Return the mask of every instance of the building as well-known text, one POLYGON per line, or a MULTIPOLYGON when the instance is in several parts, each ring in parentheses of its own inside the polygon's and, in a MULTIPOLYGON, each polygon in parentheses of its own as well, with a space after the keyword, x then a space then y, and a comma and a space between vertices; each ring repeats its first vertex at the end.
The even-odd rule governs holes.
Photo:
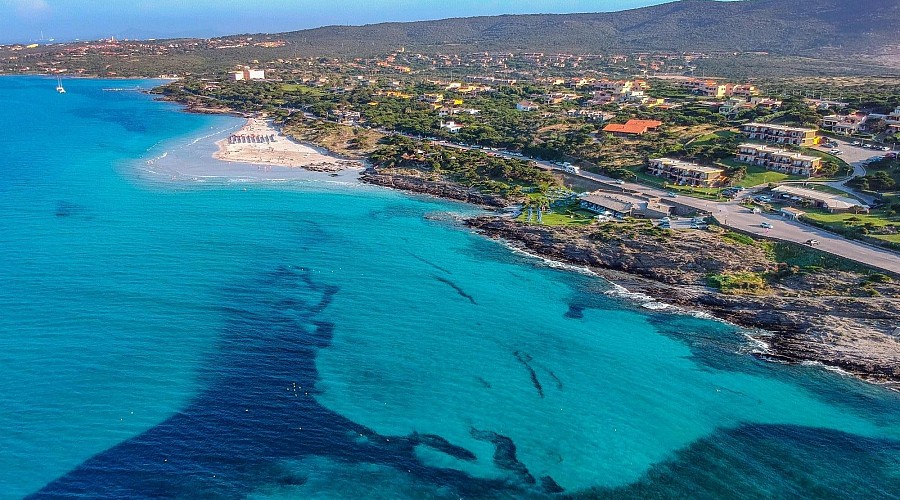
POLYGON ((520 111, 527 111, 525 112, 533 111, 539 109, 539 105, 531 101, 521 101, 516 104, 516 109, 520 111))
POLYGON ((599 191, 586 194, 581 197, 580 206, 585 209, 600 214, 608 212, 620 216, 630 216, 657 219, 666 217, 673 213, 674 207, 661 202, 660 198, 637 194, 632 195, 599 191))
POLYGON ((721 184, 725 181, 723 169, 703 166, 692 163, 670 158, 658 158, 649 160, 648 172, 653 175, 664 178, 673 183, 679 185, 688 185, 698 187, 713 187, 721 184))
POLYGON ((616 135, 620 135, 624 136, 633 135, 642 135, 647 132, 656 130, 664 123, 654 120, 644 120, 630 119, 624 124, 609 124, 604 127, 602 131, 616 135))
POLYGON ((793 175, 797 175, 811 177, 821 168, 821 157, 805 155, 800 153, 768 146, 745 143, 739 146, 736 159, 741 162, 765 167, 767 169, 793 175))
POLYGON ((440 123, 440 127, 446 129, 449 133, 455 134, 459 132, 464 126, 453 121, 442 122, 443 121, 440 123))
POLYGON ((816 133, 817 129, 812 129, 751 122, 743 125, 742 129, 749 139, 782 144, 788 144, 796 146, 814 146, 818 140, 816 133))
POLYGON ((792 220, 798 220, 807 213, 803 211, 792 207, 781 207, 780 212, 781 216, 788 218, 792 220))
POLYGON ((248 67, 244 67, 242 70, 234 73, 234 79, 237 81, 264 80, 265 78, 265 70, 253 70, 248 67))
POLYGON ((821 122, 821 128, 832 131, 833 133, 843 135, 851 135, 857 133, 863 129, 868 118, 867 114, 860 112, 847 115, 830 115, 823 118, 821 122))
POLYGON ((803 200, 811 204, 816 207, 825 209, 831 212, 842 212, 853 211, 868 212, 869 207, 855 199, 836 195, 820 191, 786 185, 782 185, 771 190, 781 197, 790 199, 803 200))

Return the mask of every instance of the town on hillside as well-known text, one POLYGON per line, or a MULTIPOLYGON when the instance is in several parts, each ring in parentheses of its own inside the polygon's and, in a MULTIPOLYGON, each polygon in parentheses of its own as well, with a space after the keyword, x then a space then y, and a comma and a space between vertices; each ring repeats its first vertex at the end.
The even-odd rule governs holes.
MULTIPOLYGON (((484 156, 529 163, 533 167, 554 172, 558 181, 528 186, 497 173, 504 169, 480 168, 448 179, 484 193, 517 197, 556 215, 540 218, 541 223, 575 223, 640 216, 672 228, 696 226, 671 222, 687 213, 716 218, 713 202, 723 203, 729 210, 775 214, 877 245, 900 247, 900 214, 898 150, 900 146, 900 87, 895 79, 874 77, 809 78, 762 74, 738 79, 704 74, 710 63, 746 55, 708 52, 559 53, 519 52, 428 53, 399 47, 384 55, 367 57, 283 57, 288 42, 275 36, 243 36, 201 40, 139 41, 109 39, 96 42, 0 47, 0 72, 113 77, 133 75, 136 71, 178 79, 156 91, 199 112, 233 111, 270 117, 296 136, 348 156, 362 158, 385 149, 385 136, 400 135, 439 147, 477 150, 484 156), (187 71, 170 62, 201 53, 206 64, 187 71), (255 56, 229 66, 223 62, 245 53, 255 56)), ((430 170, 423 156, 419 169, 430 170)))

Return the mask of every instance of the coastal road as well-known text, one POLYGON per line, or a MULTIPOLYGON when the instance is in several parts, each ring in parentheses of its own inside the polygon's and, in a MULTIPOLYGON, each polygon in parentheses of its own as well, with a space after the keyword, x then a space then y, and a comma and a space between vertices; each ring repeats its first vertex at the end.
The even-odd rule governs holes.
MULTIPOLYGON (((814 248, 839 256, 900 275, 900 255, 891 251, 848 239, 802 223, 785 219, 776 215, 762 214, 754 214, 747 209, 739 205, 739 199, 722 202, 709 201, 685 196, 678 196, 674 201, 711 214, 724 226, 758 235, 764 237, 802 244, 812 239, 818 240, 819 244, 814 248), (772 230, 760 227, 761 222, 770 222, 773 226, 772 230)), ((574 174, 565 171, 559 166, 549 161, 531 159, 502 150, 482 149, 488 153, 509 158, 522 159, 534 161, 541 168, 552 170, 607 184, 626 192, 638 192, 656 196, 665 199, 670 198, 666 190, 630 182, 622 182, 610 177, 584 171, 574 174)), ((847 158, 858 163, 879 153, 873 150, 851 146, 847 143, 840 148, 847 151, 847 158)), ((437 139, 434 144, 462 149, 481 149, 437 139)), ((401 134, 418 139, 422 138, 406 134, 401 134)), ((855 165, 856 170, 863 167, 855 165)))
POLYGON ((813 248, 823 251, 900 275, 900 255, 891 251, 848 239, 805 224, 770 214, 753 214, 749 209, 742 207, 736 202, 720 203, 708 202, 708 208, 720 223, 724 226, 765 237, 802 244, 811 239, 818 240, 820 244, 813 248), (760 226, 765 221, 773 226, 770 230, 760 226))
MULTIPOLYGON (((754 214, 748 209, 740 206, 740 199, 718 202, 683 196, 671 198, 665 190, 631 182, 622 183, 613 178, 585 171, 574 174, 566 172, 553 162, 534 160, 542 168, 562 172, 582 178, 605 183, 626 192, 640 192, 677 202, 711 214, 724 226, 754 234, 763 237, 802 244, 810 240, 819 240, 816 249, 900 275, 900 255, 891 251, 857 241, 849 240, 840 236, 796 221, 792 221, 777 215, 763 214, 754 214), (774 228, 767 229, 760 226, 761 222, 769 222, 774 228)), ((878 154, 869 149, 855 148, 859 150, 853 157, 867 155, 864 159, 878 154)), ((503 151, 488 151, 498 155, 513 158, 522 158, 503 151)), ((466 147, 441 141, 442 146, 466 147)))

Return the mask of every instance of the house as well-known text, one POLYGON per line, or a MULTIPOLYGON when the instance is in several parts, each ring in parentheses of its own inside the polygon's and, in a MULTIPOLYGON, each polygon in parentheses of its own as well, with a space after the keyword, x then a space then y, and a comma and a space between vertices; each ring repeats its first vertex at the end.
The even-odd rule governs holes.
POLYGON ((329 114, 333 116, 339 123, 351 125, 356 123, 361 120, 361 113, 357 111, 347 110, 332 110, 329 114))
POLYGON ((422 96, 421 100, 428 103, 435 104, 441 103, 444 99, 444 95, 439 93, 427 93, 422 96))
POLYGON ((796 146, 812 146, 818 143, 818 139, 816 135, 817 129, 812 129, 751 122, 743 125, 742 129, 749 139, 782 144, 788 144, 796 146))
POLYGON ((661 202, 661 198, 638 194, 633 195, 596 191, 581 196, 580 206, 585 209, 597 213, 611 212, 616 215, 643 217, 655 219, 666 217, 673 213, 674 207, 661 202))
POLYGON ((820 191, 786 185, 782 185, 771 190, 784 198, 797 198, 808 202, 819 208, 823 208, 831 212, 845 212, 853 210, 857 210, 863 212, 868 212, 869 207, 852 198, 840 196, 820 191))
POLYGON ((642 135, 649 131, 657 130, 663 123, 655 120, 644 120, 630 119, 624 124, 609 124, 604 127, 602 131, 616 135, 626 136, 631 135, 642 135))
POLYGON ((721 104, 718 109, 718 113, 727 116, 731 116, 736 115, 740 112, 747 109, 751 109, 755 106, 748 102, 743 98, 730 98, 721 104))
POLYGON ((858 112, 847 115, 841 115, 837 114, 824 117, 821 122, 821 127, 826 130, 829 130, 837 134, 844 135, 852 135, 862 130, 865 126, 868 116, 866 113, 858 112))
POLYGON ((265 70, 252 70, 248 67, 244 67, 242 70, 234 73, 233 74, 235 81, 265 80, 265 70))
POLYGON ((455 121, 440 122, 440 127, 446 129, 450 133, 455 134, 459 132, 464 126, 455 122, 455 121))
POLYGON ((657 158, 649 160, 648 172, 653 175, 664 178, 673 183, 680 185, 688 185, 698 187, 711 187, 719 185, 725 180, 723 169, 703 166, 692 163, 670 158, 657 158))
POLYGON ((893 125, 900 124, 900 106, 898 106, 889 114, 888 114, 885 120, 888 124, 893 125))
POLYGON ((793 175, 812 176, 821 168, 821 157, 805 155, 800 153, 768 146, 746 143, 739 146, 736 159, 741 162, 765 167, 767 169, 793 175))
POLYGON ((524 111, 528 112, 533 111, 539 109, 539 105, 531 101, 521 101, 516 104, 516 109, 520 111, 524 111))

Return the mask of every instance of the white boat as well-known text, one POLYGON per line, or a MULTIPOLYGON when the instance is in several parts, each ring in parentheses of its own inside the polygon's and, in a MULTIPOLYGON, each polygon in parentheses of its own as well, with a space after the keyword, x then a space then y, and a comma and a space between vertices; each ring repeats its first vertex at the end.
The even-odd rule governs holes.
POLYGON ((61 77, 58 77, 58 84, 56 88, 56 91, 61 94, 66 93, 66 91, 63 86, 61 82, 61 77))

